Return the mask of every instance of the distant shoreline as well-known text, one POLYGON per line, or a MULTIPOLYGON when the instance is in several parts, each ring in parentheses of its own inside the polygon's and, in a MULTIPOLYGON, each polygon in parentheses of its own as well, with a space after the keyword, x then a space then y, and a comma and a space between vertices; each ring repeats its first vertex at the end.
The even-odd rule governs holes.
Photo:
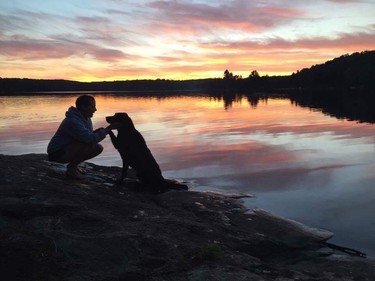
POLYGON ((148 79, 138 80, 108 81, 94 82, 82 82, 59 79, 40 79, 18 78, 0 78, 0 95, 35 93, 56 93, 69 91, 80 92, 94 91, 109 92, 184 92, 195 92, 200 91, 202 92, 227 93, 263 91, 278 91, 282 89, 302 89, 307 90, 311 89, 326 90, 348 90, 373 91, 375 88, 375 51, 364 51, 348 55, 344 55, 319 65, 315 65, 301 70, 288 76, 260 76, 255 69, 248 77, 243 77, 236 75, 226 69, 222 78, 212 78, 185 80, 170 80, 164 79, 146 80, 148 79))

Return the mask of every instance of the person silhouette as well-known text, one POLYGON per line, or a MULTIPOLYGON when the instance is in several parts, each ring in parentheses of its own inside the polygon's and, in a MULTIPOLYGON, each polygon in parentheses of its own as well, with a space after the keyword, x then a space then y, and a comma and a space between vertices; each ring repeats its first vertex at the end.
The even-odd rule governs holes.
POLYGON ((89 159, 91 159, 103 152, 103 146, 98 143, 103 140, 111 130, 116 129, 116 124, 111 124, 105 128, 99 128, 94 131, 92 121, 93 114, 97 111, 95 97, 88 95, 82 95, 77 98, 75 103, 76 107, 71 106, 65 114, 65 118, 61 123, 56 132, 51 139, 47 147, 48 159, 53 162, 64 163, 68 163, 66 174, 69 177, 77 179, 81 179, 85 177, 85 171, 79 167, 79 164, 89 159))

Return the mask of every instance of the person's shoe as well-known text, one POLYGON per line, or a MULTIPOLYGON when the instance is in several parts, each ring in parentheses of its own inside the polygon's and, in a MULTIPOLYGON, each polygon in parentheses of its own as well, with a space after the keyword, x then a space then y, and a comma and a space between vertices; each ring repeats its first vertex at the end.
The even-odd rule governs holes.
POLYGON ((87 171, 81 167, 77 166, 76 170, 81 174, 84 174, 82 175, 87 174, 87 171))
POLYGON ((73 179, 84 179, 85 177, 84 175, 79 172, 76 166, 70 166, 68 165, 66 173, 66 176, 73 179))

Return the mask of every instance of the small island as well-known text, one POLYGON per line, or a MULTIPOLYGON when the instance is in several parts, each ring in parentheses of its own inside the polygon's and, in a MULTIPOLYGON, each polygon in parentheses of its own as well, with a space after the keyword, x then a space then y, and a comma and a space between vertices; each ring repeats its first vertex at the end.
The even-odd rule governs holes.
POLYGON ((0 204, 0 269, 2 280, 83 280, 109 280, 169 280, 174 281, 245 280, 372 280, 375 273, 375 263, 373 259, 351 255, 333 248, 326 242, 333 234, 328 231, 311 228, 300 223, 273 215, 265 210, 253 210, 245 208, 241 200, 246 194, 223 194, 211 192, 185 191, 172 191, 156 195, 142 191, 142 185, 134 179, 127 180, 125 184, 117 185, 113 180, 120 171, 120 167, 108 167, 85 163, 88 174, 86 179, 79 181, 66 178, 64 174, 64 165, 49 162, 44 154, 29 154, 16 156, 0 155, 0 169, 1 173, 0 188, 1 193, 0 204))

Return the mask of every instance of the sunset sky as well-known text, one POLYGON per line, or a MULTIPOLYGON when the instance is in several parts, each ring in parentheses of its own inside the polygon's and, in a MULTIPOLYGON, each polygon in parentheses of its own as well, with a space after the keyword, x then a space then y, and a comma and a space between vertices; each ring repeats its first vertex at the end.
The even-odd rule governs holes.
POLYGON ((162 1, 130 0, 0 0, 0 77, 63 79, 82 81, 103 81, 137 79, 189 79, 223 77, 224 70, 228 69, 235 74, 247 77, 253 69, 262 75, 287 75, 315 64, 319 64, 344 54, 375 49, 375 0, 317 0, 311 1, 289 0, 228 0, 220 1, 198 0, 166 0, 162 1))

